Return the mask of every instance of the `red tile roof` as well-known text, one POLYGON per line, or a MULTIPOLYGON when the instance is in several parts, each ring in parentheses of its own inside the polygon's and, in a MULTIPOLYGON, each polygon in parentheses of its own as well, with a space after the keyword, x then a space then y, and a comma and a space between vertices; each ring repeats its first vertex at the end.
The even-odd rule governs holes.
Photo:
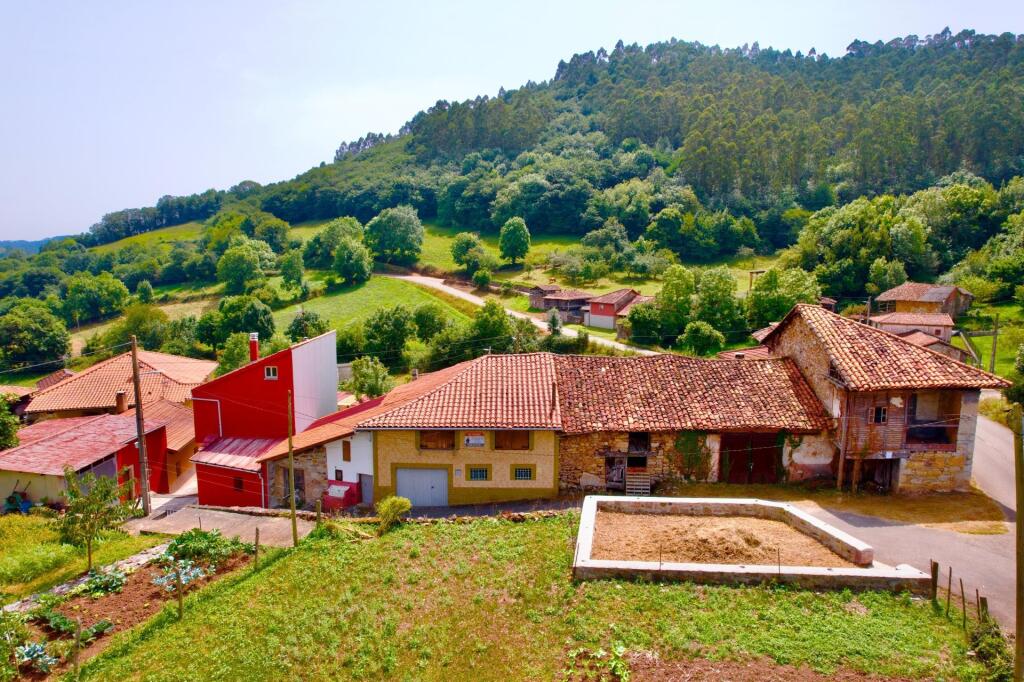
POLYGON ((748 360, 704 359, 672 355, 656 355, 639 357, 559 356, 555 359, 558 370, 559 397, 562 405, 562 430, 568 434, 604 431, 664 431, 683 430, 714 431, 785 430, 795 432, 815 432, 826 428, 828 424, 823 408, 792 362, 786 359, 748 360))
POLYGON ((29 395, 33 392, 33 389, 28 387, 13 385, 6 385, 0 384, 0 395, 12 395, 18 398, 23 398, 29 395))
POLYGON ((260 438, 239 438, 227 437, 217 439, 207 444, 190 458, 192 462, 243 470, 248 471, 259 471, 261 466, 258 458, 276 443, 278 439, 260 438))
MULTIPOLYGON (((166 400, 159 400, 149 404, 144 404, 144 417, 146 421, 165 425, 167 429, 167 447, 169 451, 177 451, 183 449, 195 440, 194 418, 192 409, 184 405, 166 400)), ((123 414, 134 418, 136 408, 132 408, 123 414)))
POLYGON ((633 298, 639 295, 639 292, 630 288, 623 288, 588 299, 590 303, 612 304, 616 306, 623 305, 633 298))
POLYGON ((940 326, 952 327, 954 323, 953 319, 946 313, 923 313, 901 312, 894 312, 870 317, 870 320, 877 324, 885 324, 911 326, 927 326, 929 327, 940 326))
POLYGON ((742 348, 719 352, 716 357, 728 359, 763 359, 777 357, 772 354, 771 350, 764 346, 757 346, 742 348))
POLYGON ((653 296, 641 295, 637 295, 622 308, 618 311, 617 316, 627 316, 632 308, 643 303, 653 302, 656 298, 653 296))
MULTIPOLYGON (((112 415, 106 414, 79 418, 47 420, 23 428, 18 433, 21 443, 17 446, 0 452, 0 470, 56 476, 62 475, 65 463, 77 472, 118 451, 125 445, 136 440, 136 425, 134 419, 123 415, 112 415)), ((145 426, 146 434, 163 426, 147 420, 145 426)))
MULTIPOLYGON (((119 390, 127 391, 128 405, 135 405, 130 352, 106 360, 36 393, 26 409, 26 414, 66 411, 113 408, 116 403, 116 395, 119 390)), ((150 351, 138 351, 144 404, 162 399, 182 403, 191 399, 191 389, 208 379, 216 367, 216 362, 196 359, 150 351)))
POLYGON ((36 383, 36 389, 41 390, 47 388, 76 374, 74 371, 66 368, 62 368, 41 378, 36 383))
POLYGON ((756 330, 751 333, 751 337, 760 343, 779 323, 775 322, 770 324, 766 327, 756 330))
POLYGON ((765 339, 769 348, 774 335, 797 319, 802 319, 818 339, 848 388, 855 391, 863 391, 936 388, 1006 388, 1010 383, 989 373, 957 361, 883 330, 842 317, 815 305, 799 304, 793 308, 783 321, 765 339))
POLYGON ((402 387, 420 394, 400 406, 360 422, 358 427, 372 429, 417 428, 491 428, 558 429, 561 425, 553 355, 545 353, 513 355, 488 355, 453 366, 443 381, 433 380, 438 385, 423 393, 415 385, 433 376, 426 375, 402 387))
POLYGON ((970 292, 955 286, 939 285, 924 283, 906 282, 878 295, 875 300, 881 302, 904 301, 927 302, 936 302, 940 303, 946 301, 953 292, 959 290, 963 295, 971 296, 970 292))
POLYGON ((588 300, 592 298, 593 294, 589 292, 578 290, 561 290, 544 295, 544 300, 588 300))

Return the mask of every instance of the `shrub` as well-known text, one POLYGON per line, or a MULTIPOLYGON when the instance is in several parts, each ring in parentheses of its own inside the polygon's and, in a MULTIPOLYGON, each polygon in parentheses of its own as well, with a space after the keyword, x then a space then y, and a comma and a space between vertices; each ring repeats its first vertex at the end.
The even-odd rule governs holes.
POLYGON ((205 561, 215 565, 243 552, 253 552, 253 545, 243 542, 237 538, 225 538, 218 529, 208 531, 195 528, 181 534, 169 543, 166 554, 175 559, 183 559, 205 561))
POLYGON ((475 272, 472 277, 472 281, 475 287, 479 289, 486 289, 490 284, 492 279, 492 275, 490 271, 486 269, 480 269, 475 272))
POLYGON ((1009 426, 1008 413, 1010 407, 1008 402, 1003 397, 992 397, 990 398, 983 398, 979 403, 979 413, 989 419, 1005 426, 1009 426))
POLYGON ((114 569, 107 572, 95 571, 90 572, 88 579, 82 585, 79 589, 81 593, 94 597, 98 597, 113 593, 120 593, 127 581, 127 575, 122 571, 114 569))
POLYGON ((1013 679, 1014 665, 1013 657, 1008 644, 998 624, 990 618, 985 618, 974 626, 969 635, 970 648, 975 652, 978 661, 982 663, 987 669, 989 674, 987 679, 996 682, 1009 682, 1013 679))
POLYGON ((163 574, 153 579, 153 584, 157 585, 172 593, 176 593, 179 576, 183 591, 187 589, 190 584, 199 580, 210 573, 187 558, 176 560, 172 557, 168 556, 164 559, 163 574))
POLYGON ((59 660, 47 653, 44 644, 40 643, 31 643, 18 646, 15 651, 16 659, 19 666, 29 665, 36 671, 44 674, 49 672, 53 666, 57 664, 59 660))
POLYGON ((25 619, 21 614, 0 610, 0 680, 14 679, 18 676, 18 672, 12 664, 17 648, 24 644, 29 636, 29 632, 25 625, 25 619))
POLYGON ((398 525, 402 516, 411 510, 412 506, 411 502, 408 498, 393 496, 389 496, 376 503, 375 507, 379 518, 378 534, 382 535, 398 525))

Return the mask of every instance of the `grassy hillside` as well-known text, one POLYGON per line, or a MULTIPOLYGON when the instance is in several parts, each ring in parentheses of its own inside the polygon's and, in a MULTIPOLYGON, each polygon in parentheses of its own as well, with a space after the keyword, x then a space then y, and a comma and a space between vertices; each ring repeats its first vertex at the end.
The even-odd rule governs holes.
POLYGON ((172 245, 176 242, 197 240, 201 237, 203 229, 202 222, 193 221, 177 225, 171 226, 135 235, 113 242, 94 247, 94 250, 101 253, 114 251, 133 244, 144 246, 163 245, 172 245))
POLYGON ((696 657, 737 660, 762 657, 827 673, 844 668, 887 675, 973 679, 980 670, 967 653, 959 623, 950 622, 925 602, 886 593, 823 593, 781 588, 735 588, 619 581, 572 582, 570 571, 576 516, 521 523, 484 519, 467 524, 406 525, 380 539, 349 535, 342 525, 339 538, 312 540, 259 569, 230 577, 187 599, 182 622, 166 612, 138 630, 121 637, 102 655, 84 668, 85 679, 209 680, 216 679, 276 680, 283 679, 549 680, 566 678, 575 661, 576 680, 590 655, 620 645, 631 651, 652 652, 665 661, 696 657))
POLYGON ((374 276, 368 282, 324 295, 299 304, 275 311, 274 320, 278 330, 284 330, 298 312, 300 305, 304 310, 317 312, 336 327, 341 327, 355 321, 363 320, 379 307, 401 303, 413 308, 427 302, 437 302, 443 306, 451 319, 462 320, 467 319, 466 315, 429 292, 408 282, 381 276, 374 276))

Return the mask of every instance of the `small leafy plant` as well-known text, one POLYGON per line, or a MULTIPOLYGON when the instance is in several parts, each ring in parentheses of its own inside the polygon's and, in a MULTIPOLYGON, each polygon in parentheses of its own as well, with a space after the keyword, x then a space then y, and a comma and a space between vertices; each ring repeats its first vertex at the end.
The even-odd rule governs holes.
POLYGON ((210 530, 192 529, 180 535, 170 542, 166 554, 177 559, 184 559, 207 562, 212 565, 217 565, 240 553, 252 553, 254 549, 253 545, 243 542, 237 538, 225 538, 218 529, 210 530))
POLYGON ((153 583, 172 593, 176 592, 179 576, 183 592, 191 584, 208 575, 207 571, 188 559, 176 559, 165 554, 163 574, 153 579, 153 583))
POLYGON ((47 673, 58 663, 58 659, 50 655, 42 643, 29 643, 17 647, 15 653, 17 662, 19 666, 30 666, 37 671, 41 673, 47 673))
POLYGON ((388 496, 376 503, 376 509, 379 520, 378 530, 378 535, 382 535, 398 525, 401 521, 402 516, 410 511, 412 507, 411 501, 406 497, 388 496))
POLYGON ((77 589, 78 593, 88 595, 92 597, 97 598, 114 593, 120 593, 123 589, 127 581, 127 573, 114 569, 106 572, 98 571, 90 571, 89 578, 77 589))

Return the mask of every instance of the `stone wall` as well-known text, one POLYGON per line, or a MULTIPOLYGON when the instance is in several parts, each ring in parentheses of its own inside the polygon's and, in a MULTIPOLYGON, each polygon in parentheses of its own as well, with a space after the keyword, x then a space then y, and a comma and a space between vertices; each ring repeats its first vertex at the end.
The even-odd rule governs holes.
POLYGON ((808 479, 813 477, 833 474, 833 463, 837 458, 837 449, 830 434, 826 432, 795 436, 786 441, 783 448, 783 465, 787 472, 788 480, 792 482, 808 479))
POLYGON ((897 490, 902 493, 961 491, 968 490, 970 486, 980 391, 963 391, 957 438, 957 446, 955 451, 915 451, 910 454, 909 458, 901 461, 898 477, 897 490))
MULTIPOLYGON (((294 455, 295 472, 303 471, 304 488, 300 490, 297 486, 300 499, 304 499, 306 508, 312 508, 317 500, 321 498, 327 487, 327 476, 326 449, 322 446, 294 455)), ((287 492, 289 485, 289 472, 287 457, 270 462, 269 470, 270 506, 282 505, 287 503, 287 492)))
POLYGON ((766 339, 767 343, 773 354, 789 358, 795 362, 801 374, 825 408, 826 413, 835 418, 840 416, 845 393, 828 378, 829 374, 830 360, 826 351, 818 337, 814 334, 801 317, 797 316, 793 319, 779 332, 766 339))
MULTIPOLYGON (((605 454, 627 454, 629 432, 601 432, 584 434, 561 435, 560 442, 559 488, 564 489, 580 489, 581 477, 586 473, 599 479, 598 488, 603 489, 606 477, 605 454)), ((680 476, 679 457, 675 450, 676 432, 651 433, 651 453, 648 457, 648 469, 652 483, 680 476)), ((713 434, 709 436, 701 436, 700 441, 709 449, 712 459, 710 480, 716 480, 717 469, 718 437, 713 434)))

